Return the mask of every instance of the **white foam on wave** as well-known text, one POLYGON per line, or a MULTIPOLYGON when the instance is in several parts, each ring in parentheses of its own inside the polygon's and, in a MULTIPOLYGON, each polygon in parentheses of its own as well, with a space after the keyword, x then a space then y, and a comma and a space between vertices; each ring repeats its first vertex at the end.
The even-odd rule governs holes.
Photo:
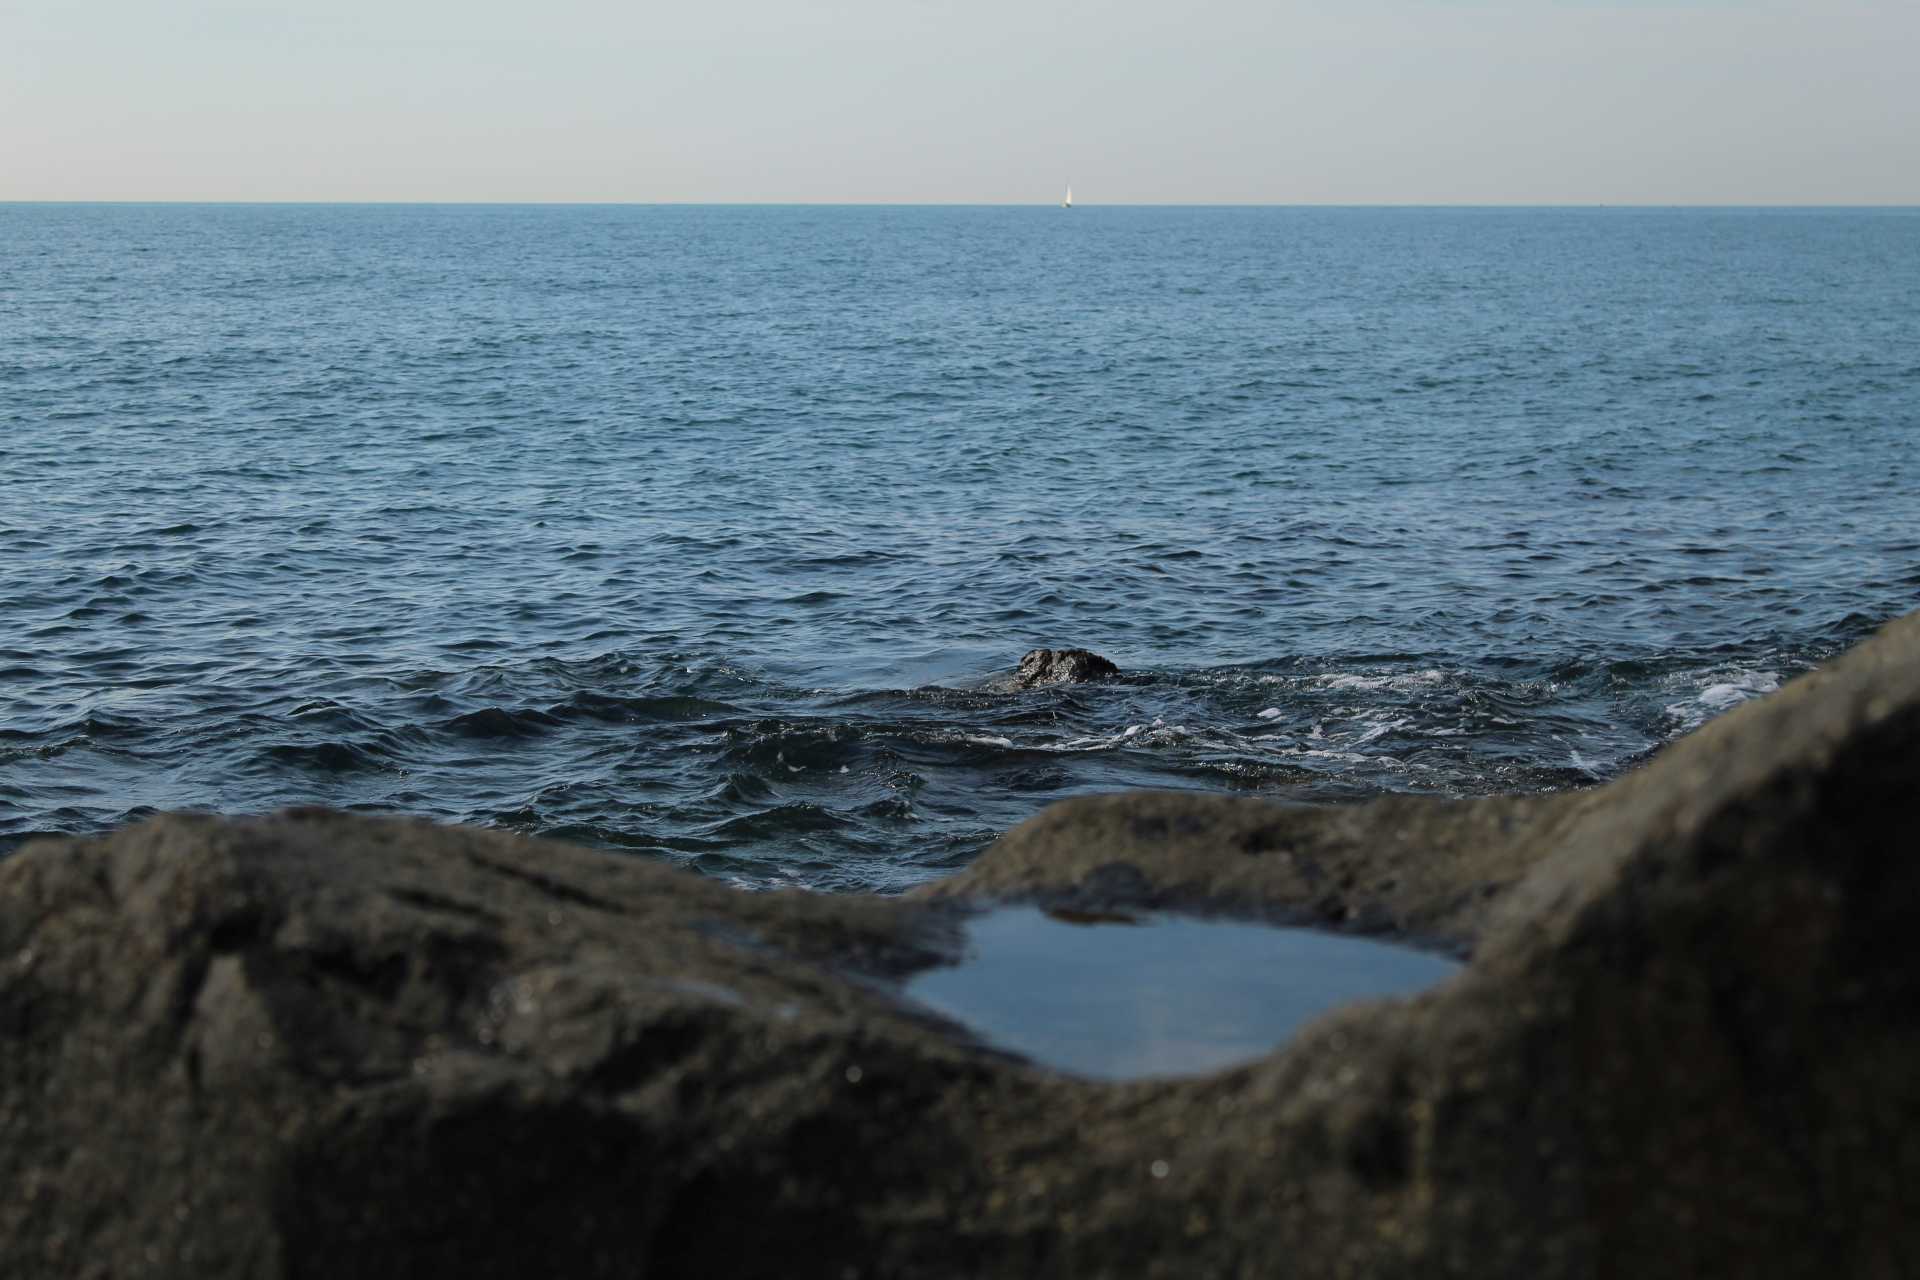
POLYGON ((1351 691, 1387 691, 1402 692, 1431 687, 1443 683, 1447 678, 1447 673, 1436 668, 1416 672, 1363 674, 1359 673, 1331 673, 1312 677, 1304 683, 1309 687, 1328 690, 1351 691))
POLYGON ((1739 671, 1717 669, 1681 677, 1676 683, 1693 683, 1697 688, 1691 697, 1668 705, 1665 713, 1678 723, 1682 731, 1689 731, 1738 705, 1777 690, 1780 686, 1780 673, 1771 670, 1739 671))
POLYGON ((1354 740, 1353 745, 1362 745, 1376 740, 1398 729, 1404 728, 1410 721, 1402 719, 1378 722, 1365 730, 1354 740))
POLYGON ((959 740, 970 745, 990 746, 1010 749, 1015 745, 1010 738, 985 735, 962 735, 959 740))
POLYGON ((1085 736, 1058 743, 1041 745, 1038 749, 1060 752, 1091 751, 1106 750, 1137 741, 1137 745, 1169 745, 1194 737, 1194 731, 1183 725, 1167 726, 1163 720, 1157 719, 1151 724, 1131 724, 1114 734, 1085 736))
MULTIPOLYGON (((1409 771, 1424 771, 1429 767, 1365 748, 1370 744, 1410 725, 1408 717, 1391 718, 1377 713, 1336 725, 1317 723, 1305 734, 1277 732, 1246 734, 1229 728, 1173 723, 1158 718, 1152 722, 1128 724, 1112 732, 1083 735, 1054 741, 1030 740, 1018 742, 1003 736, 949 732, 936 735, 943 742, 1060 754, 1089 754, 1125 749, 1149 751, 1177 747, 1188 752, 1241 757, 1246 764, 1263 759, 1315 760, 1409 771)), ((1285 713, 1270 707, 1260 718, 1272 726, 1285 713)))
POLYGON ((1253 742, 1288 744, 1268 747, 1264 749, 1265 754, 1295 758, 1325 759, 1346 763, 1371 764, 1379 763, 1398 764, 1392 757, 1372 756, 1354 752, 1291 745, 1292 740, 1275 736, 1253 738, 1253 742))

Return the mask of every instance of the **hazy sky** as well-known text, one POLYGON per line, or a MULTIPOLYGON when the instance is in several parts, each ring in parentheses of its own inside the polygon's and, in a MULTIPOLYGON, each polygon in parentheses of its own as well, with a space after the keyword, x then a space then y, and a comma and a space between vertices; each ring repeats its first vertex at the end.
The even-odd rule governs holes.
POLYGON ((1920 0, 812 0, 51 0, 0 0, 0 199, 454 200, 1032 202, 1055 200, 1069 178, 1078 203, 1920 203, 1920 0))

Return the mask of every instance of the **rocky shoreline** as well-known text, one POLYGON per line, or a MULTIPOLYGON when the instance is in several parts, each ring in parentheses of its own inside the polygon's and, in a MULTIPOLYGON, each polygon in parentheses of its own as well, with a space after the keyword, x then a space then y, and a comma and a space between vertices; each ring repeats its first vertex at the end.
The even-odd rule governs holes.
POLYGON ((1910 615, 1830 666, 1713 722, 1608 787, 1546 796, 1291 809, 1244 797, 1151 793, 1069 800, 1014 830, 960 874, 899 899, 743 892, 650 863, 496 833, 308 810, 255 819, 165 816, 99 839, 37 841, 0 865, 0 1272, 10 1276, 1300 1276, 1899 1275, 1920 1269, 1920 958, 1920 868, 1910 794, 1920 775, 1920 615, 1910 615), (1090 910, 1170 910, 1292 922, 1419 940, 1470 960, 1460 975, 1414 998, 1343 1007, 1252 1064, 1196 1078, 1094 1084, 1010 1059, 900 997, 902 978, 955 957, 966 912, 996 901, 1090 910))

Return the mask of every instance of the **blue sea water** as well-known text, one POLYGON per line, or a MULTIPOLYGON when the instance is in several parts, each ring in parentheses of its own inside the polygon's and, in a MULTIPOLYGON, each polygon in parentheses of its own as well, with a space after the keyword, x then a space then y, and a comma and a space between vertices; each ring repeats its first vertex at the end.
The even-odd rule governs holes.
POLYGON ((891 891, 949 871, 1054 798, 1135 785, 1234 790, 1304 801, 1582 787, 1614 776, 1704 720, 1829 657, 1920 602, 1920 217, 1912 210, 1463 210, 5 205, 0 222, 0 849, 40 832, 93 832, 172 807, 251 812, 310 802, 506 827, 672 860, 739 883, 891 891), (1110 684, 1012 693, 992 683, 1036 645, 1094 647, 1128 673, 1110 684))

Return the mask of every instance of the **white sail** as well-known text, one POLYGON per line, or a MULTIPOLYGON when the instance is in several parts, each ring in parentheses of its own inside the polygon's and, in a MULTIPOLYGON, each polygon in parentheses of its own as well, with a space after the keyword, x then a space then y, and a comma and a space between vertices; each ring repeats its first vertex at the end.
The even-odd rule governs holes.
POLYGON ((1073 203, 1070 183, 1066 188, 1065 195, 1062 204, 1062 208, 1071 208, 1073 203))

